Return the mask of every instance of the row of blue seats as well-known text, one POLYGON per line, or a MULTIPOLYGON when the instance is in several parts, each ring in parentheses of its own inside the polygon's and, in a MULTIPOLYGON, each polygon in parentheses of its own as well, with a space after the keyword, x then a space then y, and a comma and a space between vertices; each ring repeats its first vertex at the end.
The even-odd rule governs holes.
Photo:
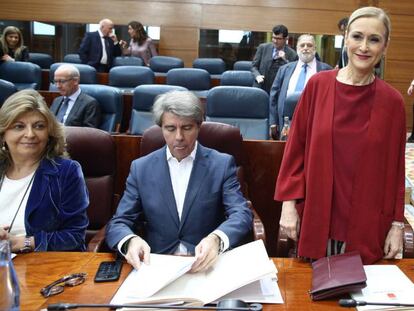
MULTIPOLYGON (((151 58, 149 67, 155 72, 164 73, 173 68, 183 68, 184 64, 183 60, 177 57, 163 56, 155 56, 151 58)), ((226 65, 222 58, 198 58, 193 61, 193 68, 205 69, 212 75, 219 75, 226 71, 226 65)), ((29 61, 38 65, 43 69, 47 69, 55 62, 51 55, 43 53, 29 53, 29 61)), ((142 58, 127 56, 121 56, 114 59, 113 66, 143 66, 144 64, 142 58)), ((237 70, 250 71, 252 65, 252 61, 236 61, 232 70, 237 70)), ((68 63, 76 63, 80 64, 81 62, 80 58, 78 54, 68 54, 63 57, 63 62, 68 63)))
MULTIPOLYGON (((211 89, 207 92, 206 99, 206 120, 220 122, 230 124, 239 127, 244 139, 268 139, 269 119, 269 98, 266 92, 257 88, 238 86, 219 86, 211 89)), ((141 135, 145 129, 153 125, 151 110, 155 97, 160 94, 173 90, 187 90, 186 88, 178 86, 155 84, 149 84, 136 87, 133 91, 133 102, 129 127, 130 134, 141 135)), ((100 128, 107 131, 112 132, 116 130, 121 122, 123 113, 123 99, 122 92, 117 88, 109 86, 97 84, 81 84, 81 90, 94 97, 99 102, 103 114, 103 118, 100 128)), ((0 94, 3 81, 0 80, 0 94)))
MULTIPOLYGON (((39 89, 41 85, 42 74, 39 66, 28 62, 7 62, 0 65, 0 78, 14 83, 18 89, 30 88, 39 89)), ((124 91, 131 91, 137 86, 144 84, 154 84, 156 74, 149 68, 145 66, 120 66, 111 68, 109 75, 109 85, 120 88, 124 91)), ((166 83, 170 85, 175 85, 184 87, 192 91, 198 92, 200 97, 205 97, 206 92, 211 86, 211 76, 205 69, 193 68, 172 68, 166 74, 166 83)), ((221 85, 252 86, 254 79, 252 73, 248 71, 235 71, 225 71, 221 76, 221 85)), ((73 64, 80 72, 80 84, 97 84, 97 73, 94 67, 83 64, 73 64)), ((54 71, 63 63, 55 63, 50 66, 49 75, 49 90, 54 91, 56 89, 52 82, 54 77, 54 71)))

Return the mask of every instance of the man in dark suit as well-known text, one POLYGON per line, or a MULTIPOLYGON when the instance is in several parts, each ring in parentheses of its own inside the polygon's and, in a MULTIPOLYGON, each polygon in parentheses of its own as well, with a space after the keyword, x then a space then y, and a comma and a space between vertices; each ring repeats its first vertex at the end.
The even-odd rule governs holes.
POLYGON ((285 101, 287 96, 295 92, 301 92, 305 86, 310 77, 319 71, 332 69, 331 65, 315 60, 316 46, 314 37, 309 34, 303 34, 298 38, 297 49, 299 60, 294 62, 289 63, 280 68, 275 78, 270 92, 269 109, 270 132, 272 137, 276 139, 283 126, 283 114, 285 101))
POLYGON ((121 49, 118 41, 116 35, 112 33, 114 25, 112 21, 108 19, 104 19, 99 22, 99 31, 91 32, 86 33, 80 45, 79 54, 82 63, 90 65, 96 68, 98 72, 108 72, 112 65, 114 58, 121 55, 121 49))
POLYGON ((252 229, 252 214, 240 190, 240 185, 237 179, 235 161, 232 156, 205 147, 196 141, 203 118, 203 110, 197 97, 191 92, 173 91, 162 95, 154 102, 153 113, 155 122, 161 127, 166 146, 132 162, 130 173, 127 179, 126 188, 115 215, 107 225, 106 240, 111 249, 118 249, 135 268, 140 268, 140 259, 149 264, 150 248, 153 253, 178 254, 195 254, 196 260, 192 267, 193 272, 207 269, 212 265, 220 253, 230 247, 237 246, 252 229), (139 220, 145 222, 145 240, 137 235, 134 230, 139 220))
POLYGON ((343 37, 341 45, 341 48, 338 63, 336 66, 337 70, 346 66, 348 62, 348 57, 346 48, 344 44, 344 40, 347 26, 349 18, 347 17, 340 19, 337 26, 343 37))
POLYGON ((91 127, 98 128, 101 120, 101 112, 99 104, 94 98, 82 92, 79 86, 80 74, 77 68, 70 64, 63 64, 57 68, 54 74, 54 82, 62 96, 55 98, 50 108, 50 109, 56 116, 59 122, 60 122, 67 126, 72 126, 91 127))
POLYGON ((288 33, 288 29, 283 25, 276 25, 272 31, 272 42, 260 44, 254 57, 251 70, 255 78, 255 82, 253 86, 262 88, 268 93, 269 93, 271 86, 279 68, 289 62, 295 61, 297 58, 296 52, 286 44, 288 33))

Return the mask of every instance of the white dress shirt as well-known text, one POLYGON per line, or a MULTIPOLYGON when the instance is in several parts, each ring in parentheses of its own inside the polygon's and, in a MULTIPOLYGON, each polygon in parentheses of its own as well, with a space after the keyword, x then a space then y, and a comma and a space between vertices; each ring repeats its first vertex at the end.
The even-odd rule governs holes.
POLYGON ((102 57, 100 61, 101 64, 107 65, 108 63, 108 59, 106 49, 105 43, 105 39, 103 33, 99 29, 98 32, 100 36, 102 47, 102 57))
POLYGON ((63 123, 65 123, 67 118, 75 103, 77 99, 81 92, 81 90, 79 87, 78 90, 74 93, 67 97, 69 98, 68 107, 63 118, 63 123))
MULTIPOLYGON (((196 141, 194 148, 190 155, 180 161, 177 160, 171 153, 168 147, 166 149, 166 158, 168 163, 170 174, 179 220, 181 221, 181 217, 186 194, 195 158, 198 146, 198 142, 196 141)), ((219 230, 215 230, 211 233, 213 233, 220 237, 224 244, 223 251, 229 247, 229 240, 227 235, 223 231, 219 230)), ((132 234, 124 237, 118 244, 118 250, 124 255, 125 255, 122 251, 123 244, 131 238, 137 235, 132 235, 132 234)), ((188 251, 184 244, 180 243, 174 253, 175 254, 188 254, 188 251)))
MULTIPOLYGON (((286 97, 295 92, 296 85, 298 81, 300 73, 304 64, 305 63, 300 60, 298 60, 297 64, 293 73, 290 79, 286 97)), ((314 58, 311 62, 307 63, 307 69, 306 74, 305 87, 310 77, 311 77, 317 72, 317 68, 316 58, 314 58)))

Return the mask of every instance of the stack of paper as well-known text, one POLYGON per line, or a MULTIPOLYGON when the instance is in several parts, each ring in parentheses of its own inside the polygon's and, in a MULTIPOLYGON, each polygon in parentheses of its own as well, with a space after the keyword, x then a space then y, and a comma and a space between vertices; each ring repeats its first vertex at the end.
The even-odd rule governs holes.
POLYGON ((201 305, 215 301, 227 294, 226 298, 236 298, 251 302, 283 303, 277 283, 277 269, 269 259, 263 242, 259 240, 236 248, 220 255, 212 268, 205 272, 189 273, 194 257, 185 257, 150 254, 150 265, 142 265, 139 270, 133 270, 121 286, 111 302, 113 304, 140 303, 185 303, 201 305))
MULTIPOLYGON (((356 300, 368 302, 391 303, 403 303, 414 304, 414 285, 406 275, 395 265, 370 265, 364 267, 367 277, 367 287, 356 293, 351 294, 352 298, 356 300)), ((358 310, 414 310, 414 307, 403 308, 403 307, 398 308, 396 307, 373 305, 363 306, 357 307, 358 310)))

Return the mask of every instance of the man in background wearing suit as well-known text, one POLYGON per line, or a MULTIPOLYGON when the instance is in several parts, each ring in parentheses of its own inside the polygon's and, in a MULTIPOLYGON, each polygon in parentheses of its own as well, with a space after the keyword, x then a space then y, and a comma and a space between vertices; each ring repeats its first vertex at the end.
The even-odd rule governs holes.
POLYGON ((114 25, 112 21, 108 19, 104 19, 99 22, 99 31, 91 32, 86 33, 80 45, 79 54, 82 63, 95 67, 98 72, 108 72, 112 65, 114 58, 121 55, 121 50, 116 35, 112 33, 114 25))
POLYGON ((98 102, 92 97, 82 92, 79 86, 80 74, 77 68, 70 64, 63 64, 57 68, 54 74, 54 82, 62 96, 55 98, 50 108, 50 109, 56 116, 59 122, 60 122, 67 126, 72 126, 91 127, 98 128, 101 120, 101 112, 98 102))
POLYGON ((315 58, 316 50, 315 38, 309 34, 303 34, 298 38, 297 47, 297 53, 299 57, 299 60, 285 65, 280 68, 275 78, 270 92, 269 109, 270 132, 272 137, 276 140, 283 126, 283 113, 285 101, 287 96, 295 92, 301 92, 311 76, 320 71, 333 69, 330 65, 316 60, 315 58))
POLYGON ((271 86, 279 68, 285 64, 296 60, 297 56, 296 52, 286 44, 288 33, 287 27, 283 25, 278 25, 272 28, 272 42, 260 44, 254 57, 251 70, 255 78, 255 82, 253 86, 262 88, 268 93, 269 93, 271 86))
POLYGON ((149 252, 167 254, 193 254, 197 258, 192 267, 193 272, 209 269, 220 253, 228 248, 237 246, 252 229, 252 214, 240 190, 240 185, 237 178, 235 161, 233 157, 202 146, 197 140, 203 117, 203 110, 198 99, 192 92, 173 91, 162 95, 154 102, 153 113, 155 122, 161 127, 166 146, 132 162, 124 193, 114 216, 107 226, 106 240, 110 248, 119 250, 137 270, 140 266, 140 260, 149 265, 149 252), (145 224, 145 236, 142 238, 136 235, 135 229, 139 220, 145 224))

